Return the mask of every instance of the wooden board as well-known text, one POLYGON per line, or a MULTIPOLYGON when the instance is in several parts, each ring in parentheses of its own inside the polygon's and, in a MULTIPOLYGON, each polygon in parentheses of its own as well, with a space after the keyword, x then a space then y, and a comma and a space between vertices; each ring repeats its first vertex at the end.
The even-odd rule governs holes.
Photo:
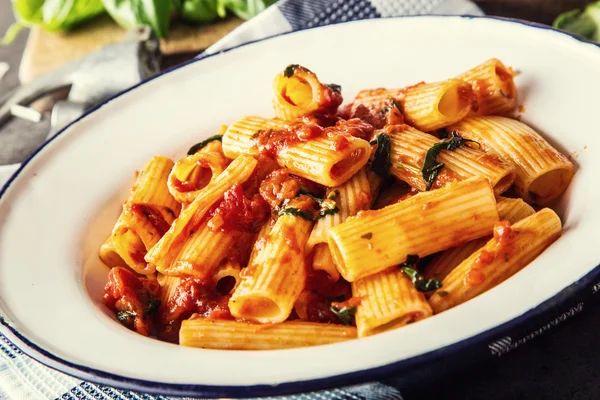
MULTIPOLYGON (((100 17, 86 24, 84 28, 80 28, 66 33, 50 33, 38 28, 32 28, 23 55, 19 72, 20 82, 24 84, 64 64, 93 52, 108 44, 123 40, 127 32, 113 22, 109 17, 100 17)), ((168 39, 161 40, 161 50, 164 55, 200 52, 214 43, 241 24, 242 20, 235 18, 230 18, 209 24, 195 26, 189 25, 178 25, 173 28, 168 39)))

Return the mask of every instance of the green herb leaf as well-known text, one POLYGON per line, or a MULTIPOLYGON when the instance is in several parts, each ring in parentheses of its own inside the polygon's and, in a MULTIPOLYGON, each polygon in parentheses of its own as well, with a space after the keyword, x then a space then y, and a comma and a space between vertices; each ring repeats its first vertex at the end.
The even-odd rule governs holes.
POLYGON ((331 83, 332 84, 328 84, 324 85, 326 86, 333 90, 334 92, 341 93, 342 89, 342 87, 341 86, 337 84, 331 83))
POLYGON ((161 300, 159 299, 154 299, 149 302, 149 303, 146 310, 146 314, 147 316, 151 316, 157 311, 161 304, 161 300))
POLYGON ((163 0, 103 0, 104 6, 113 19, 120 25, 127 29, 132 29, 141 26, 149 26, 158 38, 165 38, 168 34, 168 28, 171 10, 172 2, 163 0))
POLYGON ((340 191, 336 189, 332 191, 327 195, 326 199, 331 200, 335 200, 337 196, 339 196, 340 191))
POLYGON ((222 139, 223 135, 213 135, 205 140, 194 145, 188 150, 187 155, 192 155, 194 154, 203 148, 209 143, 215 140, 222 141, 222 139))
POLYGON ((391 164, 390 160, 391 148, 391 143, 390 139, 388 135, 383 133, 379 133, 371 142, 371 144, 376 144, 377 147, 372 161, 370 167, 374 172, 383 177, 387 177, 390 173, 389 169, 391 164))
POLYGON ((333 215, 339 212, 339 208, 336 206, 332 207, 334 208, 322 208, 319 212, 318 219, 322 218, 328 215, 333 215))
POLYGON ((280 216, 285 215, 291 215, 293 216, 302 218, 309 221, 313 221, 315 220, 312 214, 312 213, 295 208, 289 207, 283 209, 279 211, 278 215, 280 216))
POLYGON ((25 26, 32 26, 37 25, 48 31, 60 31, 69 29, 76 25, 105 12, 102 0, 79 0, 75 1, 59 0, 13 0, 13 9, 17 22, 10 27, 2 40, 5 44, 12 42, 21 28, 25 26))
POLYGON ((560 29, 576 34, 588 39, 596 41, 600 41, 600 2, 594 2, 596 3, 589 4, 583 12, 577 9, 560 14, 555 20, 553 24, 554 27, 560 29))
POLYGON ((283 74, 285 77, 289 78, 293 76, 295 72, 296 68, 301 67, 297 64, 290 64, 284 69, 283 74))
POLYGON ((223 19, 226 15, 226 9, 232 12, 241 19, 247 20, 255 16, 277 1, 275 0, 217 0, 217 9, 219 14, 223 19))
POLYGON ((441 282, 437 279, 433 279, 427 280, 415 269, 419 259, 419 255, 407 255, 406 261, 398 266, 411 280, 413 284, 418 291, 424 292, 428 292, 433 290, 438 289, 442 286, 441 282))
POLYGON ((332 305, 330 307, 331 312, 335 314, 341 322, 345 325, 352 325, 353 323, 356 311, 356 307, 354 306, 340 309, 332 305))
POLYGON ((426 292, 438 289, 442 286, 441 282, 437 279, 426 280, 419 272, 412 268, 408 267, 401 267, 401 269, 411 280, 413 284, 417 290, 422 292, 426 292))
POLYGON ((219 16, 217 9, 217 0, 173 0, 173 3, 179 15, 186 20, 194 22, 209 22, 218 18, 219 16))
POLYGON ((128 328, 133 329, 136 316, 137 315, 133 312, 129 311, 118 311, 116 315, 117 320, 122 324, 128 328))
POLYGON ((436 161, 438 156, 442 150, 446 150, 450 151, 458 148, 469 142, 478 143, 474 141, 460 137, 456 131, 453 131, 450 137, 442 140, 431 147, 427 152, 421 172, 426 184, 426 190, 430 190, 440 170, 444 167, 444 163, 436 161))

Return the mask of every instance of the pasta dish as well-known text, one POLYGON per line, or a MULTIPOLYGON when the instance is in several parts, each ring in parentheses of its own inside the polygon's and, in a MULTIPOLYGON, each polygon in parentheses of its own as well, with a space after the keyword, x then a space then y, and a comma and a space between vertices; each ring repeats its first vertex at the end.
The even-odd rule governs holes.
POLYGON ((529 264, 561 235, 561 221, 550 206, 565 192, 574 174, 574 165, 531 127, 515 118, 519 98, 512 69, 493 58, 451 79, 399 88, 362 89, 350 103, 344 104, 340 85, 322 83, 314 72, 300 65, 288 65, 273 81, 273 117, 247 116, 222 128, 219 133, 192 146, 186 156, 176 161, 155 155, 140 171, 110 235, 100 249, 100 258, 110 269, 103 300, 119 322, 138 333, 185 346, 202 348, 260 350, 319 345, 359 338, 406 326, 460 305, 505 281, 529 264))

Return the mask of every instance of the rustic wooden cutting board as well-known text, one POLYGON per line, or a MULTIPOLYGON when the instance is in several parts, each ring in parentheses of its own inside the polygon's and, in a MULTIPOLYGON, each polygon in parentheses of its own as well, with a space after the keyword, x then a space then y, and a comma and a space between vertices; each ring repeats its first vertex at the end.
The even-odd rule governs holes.
MULTIPOLYGON (((125 37, 126 31, 113 22, 109 17, 105 16, 96 19, 88 23, 82 28, 76 29, 66 33, 50 33, 38 28, 33 28, 30 33, 20 66, 19 77, 22 84, 29 82, 39 76, 73 60, 95 51, 104 46, 121 40, 125 37)), ((169 38, 161 41, 160 46, 163 54, 168 55, 183 53, 194 53, 202 51, 211 45, 241 24, 242 20, 232 17, 212 23, 194 26, 190 25, 178 25, 172 28, 169 38)))

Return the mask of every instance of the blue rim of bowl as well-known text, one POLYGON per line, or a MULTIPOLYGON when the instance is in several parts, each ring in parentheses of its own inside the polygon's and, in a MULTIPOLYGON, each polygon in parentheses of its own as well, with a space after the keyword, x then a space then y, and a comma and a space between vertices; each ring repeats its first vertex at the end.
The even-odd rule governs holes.
MULTIPOLYGON (((455 343, 417 356, 374 368, 311 380, 287 382, 275 385, 229 386, 225 385, 179 384, 143 380, 121 376, 70 362, 59 357, 33 343, 0 316, 0 332, 4 335, 24 353, 35 360, 57 371, 97 384, 111 386, 119 389, 135 391, 158 395, 185 396, 199 396, 215 398, 226 397, 258 397, 302 393, 352 385, 384 379, 405 371, 413 370, 426 363, 432 363, 442 358, 498 337, 503 333, 516 328, 532 318, 541 316, 574 297, 600 278, 600 263, 584 276, 555 295, 517 317, 501 325, 455 343)), ((365 21, 370 19, 354 20, 278 34, 232 47, 212 54, 202 55, 181 64, 165 70, 107 99, 93 107, 83 115, 60 130, 56 135, 36 149, 20 166, 0 190, 0 199, 25 167, 32 161, 39 152, 73 125, 113 100, 161 76, 201 61, 251 44, 302 31, 320 29, 329 26, 365 21)), ((577 35, 542 24, 511 18, 486 16, 454 15, 418 15, 412 16, 381 17, 376 19, 438 18, 451 19, 489 19, 551 31, 570 37, 580 43, 592 45, 600 49, 600 44, 585 39, 577 35)))

